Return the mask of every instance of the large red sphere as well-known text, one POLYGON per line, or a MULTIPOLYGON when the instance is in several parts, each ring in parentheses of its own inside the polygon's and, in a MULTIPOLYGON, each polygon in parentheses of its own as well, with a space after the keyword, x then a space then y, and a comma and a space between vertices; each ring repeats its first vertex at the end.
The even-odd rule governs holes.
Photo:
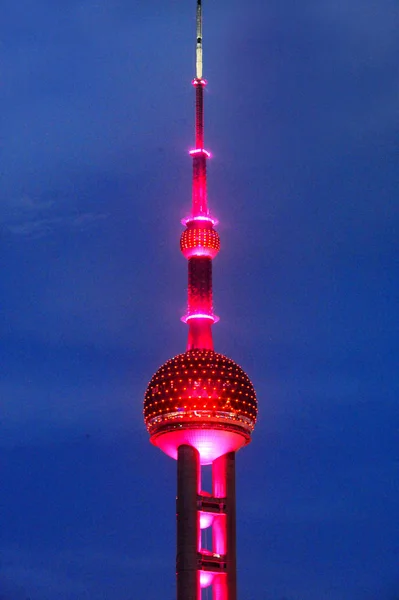
POLYGON ((232 360, 211 350, 189 350, 171 359, 159 368, 152 378, 145 393, 144 408, 144 419, 153 443, 171 456, 176 457, 178 446, 185 443, 195 446, 199 450, 202 464, 207 464, 225 452, 234 451, 249 442, 256 421, 257 405, 254 387, 245 372, 232 360))

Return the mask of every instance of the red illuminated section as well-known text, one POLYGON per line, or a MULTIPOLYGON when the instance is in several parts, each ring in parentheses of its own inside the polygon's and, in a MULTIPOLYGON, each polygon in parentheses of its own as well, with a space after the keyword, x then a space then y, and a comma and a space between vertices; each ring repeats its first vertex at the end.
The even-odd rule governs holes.
POLYGON ((232 360, 211 350, 191 350, 172 358, 159 368, 150 381, 145 395, 144 408, 144 419, 153 443, 171 457, 176 458, 178 447, 184 443, 196 448, 199 453, 201 464, 209 464, 225 453, 237 450, 248 443, 256 422, 257 406, 255 390, 247 374, 232 360))
POLYGON ((192 193, 192 208, 191 215, 182 222, 186 227, 180 238, 180 248, 184 256, 188 261, 188 292, 187 313, 182 319, 189 326, 187 350, 202 349, 213 350, 212 325, 220 319, 213 313, 212 275, 212 261, 220 250, 220 236, 214 228, 216 221, 210 217, 207 200, 207 161, 210 157, 210 153, 204 147, 204 90, 207 82, 202 76, 202 37, 197 35, 197 45, 201 44, 200 68, 197 59, 197 77, 192 81, 195 91, 195 148, 190 151, 193 162, 192 193))
POLYGON ((204 148, 204 90, 207 82, 202 78, 195 78, 193 82, 195 90, 195 147, 190 152, 193 162, 192 200, 192 216, 208 216, 207 195, 207 168, 206 161, 210 157, 210 153, 204 148))
POLYGON ((207 257, 211 259, 215 258, 220 249, 220 241, 219 234, 213 228, 210 222, 199 225, 197 221, 192 221, 187 228, 182 234, 180 240, 180 248, 185 258, 190 259, 194 257, 207 257))

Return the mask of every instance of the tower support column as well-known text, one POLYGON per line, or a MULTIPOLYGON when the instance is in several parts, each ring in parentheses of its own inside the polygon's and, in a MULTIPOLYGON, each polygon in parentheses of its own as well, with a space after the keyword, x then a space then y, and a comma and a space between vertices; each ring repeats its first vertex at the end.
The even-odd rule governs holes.
POLYGON ((177 600, 200 600, 200 587, 198 565, 199 521, 199 514, 197 510, 197 499, 199 483, 199 455, 196 449, 187 445, 183 445, 178 448, 177 471, 177 498, 176 502, 177 524, 177 547, 176 566, 177 588, 177 600))
POLYGON ((225 498, 226 504, 226 509, 225 514, 215 519, 214 526, 214 547, 216 552, 225 553, 227 567, 225 581, 220 576, 220 580, 214 587, 214 600, 237 600, 236 569, 236 496, 235 473, 235 452, 231 452, 222 456, 215 460, 212 466, 213 472, 213 495, 216 497, 225 498))

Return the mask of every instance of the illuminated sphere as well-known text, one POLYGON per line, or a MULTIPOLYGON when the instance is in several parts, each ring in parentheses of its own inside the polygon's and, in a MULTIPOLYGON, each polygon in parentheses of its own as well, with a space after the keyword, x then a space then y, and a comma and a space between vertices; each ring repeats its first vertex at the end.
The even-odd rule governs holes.
POLYGON ((201 464, 208 464, 223 454, 236 450, 248 443, 256 422, 257 404, 254 387, 245 372, 232 360, 211 350, 195 349, 175 356, 159 368, 152 378, 146 390, 144 402, 144 419, 151 438, 151 442, 171 457, 176 458, 178 447, 183 444, 194 446, 199 451, 201 464))
POLYGON ((212 259, 216 256, 220 249, 220 238, 218 233, 211 227, 201 227, 189 226, 183 232, 180 239, 180 248, 184 256, 188 259, 194 256, 199 256, 208 257, 212 259))

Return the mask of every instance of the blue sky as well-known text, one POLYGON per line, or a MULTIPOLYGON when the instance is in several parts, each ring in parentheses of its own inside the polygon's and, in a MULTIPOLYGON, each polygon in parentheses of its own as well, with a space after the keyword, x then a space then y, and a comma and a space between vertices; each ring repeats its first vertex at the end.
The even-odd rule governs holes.
MULTIPOLYGON (((160 363, 185 349, 186 327, 178 321, 185 308, 186 265, 178 250, 180 220, 189 208, 191 167, 187 151, 193 143, 194 1, 4 1, 1 33, 2 190, 0 208, 2 251, 0 367, 2 498, 0 516, 0 594, 1 600, 145 599, 174 598, 175 463, 150 446, 142 420, 142 400, 146 384, 160 363)), ((215 328, 215 347, 246 368, 258 392, 260 415, 252 444, 238 455, 238 523, 239 597, 246 600, 395 600, 399 592, 398 479, 398 262, 398 101, 399 11, 395 0, 223 1, 204 1, 204 73, 209 82, 206 95, 206 141, 213 155, 209 170, 209 202, 218 219, 223 248, 214 265, 214 307, 221 320, 215 328)))

